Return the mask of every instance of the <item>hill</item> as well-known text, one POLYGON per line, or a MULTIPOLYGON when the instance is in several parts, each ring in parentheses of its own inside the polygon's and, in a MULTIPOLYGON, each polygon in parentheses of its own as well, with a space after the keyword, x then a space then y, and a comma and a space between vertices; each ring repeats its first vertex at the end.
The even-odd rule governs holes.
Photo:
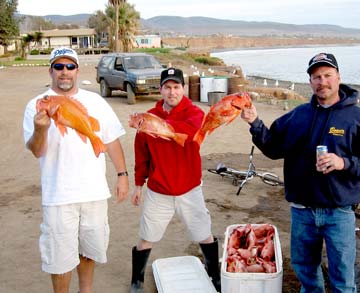
POLYGON ((77 14, 75 15, 64 16, 62 15, 47 15, 43 17, 47 19, 47 20, 51 20, 54 24, 75 24, 81 26, 86 27, 87 25, 88 20, 91 15, 92 14, 77 14))
POLYGON ((321 24, 314 24, 300 25, 270 22, 240 21, 219 19, 203 17, 190 17, 168 16, 158 16, 146 20, 142 20, 143 27, 158 33, 162 34, 209 35, 214 35, 218 34, 240 36, 286 36, 329 37, 356 38, 360 38, 360 29, 346 28, 337 25, 321 24))
MULTIPOLYGON (((348 28, 335 25, 323 24, 312 24, 300 25, 271 22, 262 22, 218 19, 198 16, 199 17, 162 16, 157 16, 147 19, 141 19, 141 29, 146 32, 151 33, 157 33, 163 36, 205 36, 222 35, 245 36, 275 36, 279 37, 283 36, 312 37, 318 37, 356 38, 360 38, 360 29, 348 28)), ((46 19, 51 21, 56 24, 76 24, 82 27, 87 27, 87 21, 91 14, 78 14, 69 16, 57 15, 50 15, 42 16, 46 19)))

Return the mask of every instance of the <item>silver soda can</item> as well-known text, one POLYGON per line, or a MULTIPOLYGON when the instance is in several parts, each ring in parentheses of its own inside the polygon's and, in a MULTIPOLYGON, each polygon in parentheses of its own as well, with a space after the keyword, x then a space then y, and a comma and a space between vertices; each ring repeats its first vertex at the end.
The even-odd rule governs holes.
POLYGON ((327 146, 323 145, 320 145, 316 147, 316 156, 317 158, 322 155, 328 153, 328 149, 327 146))
MULTIPOLYGON (((318 159, 320 156, 325 154, 328 153, 328 149, 327 146, 324 145, 320 145, 316 147, 316 158, 318 159)), ((318 168, 317 167, 317 171, 322 172, 326 169, 322 170, 318 168)))

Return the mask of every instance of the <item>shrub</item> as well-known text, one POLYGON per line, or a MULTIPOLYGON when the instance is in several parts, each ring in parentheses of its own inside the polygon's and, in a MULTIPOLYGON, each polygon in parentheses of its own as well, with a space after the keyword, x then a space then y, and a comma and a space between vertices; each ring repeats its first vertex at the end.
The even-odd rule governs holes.
POLYGON ((40 53, 38 49, 33 49, 30 51, 30 55, 39 55, 39 53, 40 53))
POLYGON ((133 51, 139 52, 150 53, 169 53, 170 51, 170 49, 168 48, 138 48, 133 51))
POLYGON ((40 52, 41 55, 47 55, 51 54, 52 48, 45 48, 47 49, 42 49, 40 52))
POLYGON ((195 57, 194 59, 196 62, 211 66, 217 66, 224 65, 224 63, 220 58, 214 57, 208 57, 202 56, 204 57, 195 57))

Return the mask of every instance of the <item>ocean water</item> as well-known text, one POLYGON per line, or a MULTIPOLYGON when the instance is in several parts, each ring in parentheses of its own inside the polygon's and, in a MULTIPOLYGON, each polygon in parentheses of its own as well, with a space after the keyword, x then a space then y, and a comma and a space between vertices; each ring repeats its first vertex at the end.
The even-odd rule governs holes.
POLYGON ((360 45, 354 46, 327 46, 292 48, 260 49, 248 49, 229 51, 211 53, 211 56, 220 58, 229 66, 240 66, 244 74, 251 76, 257 76, 274 79, 303 83, 308 83, 309 77, 306 71, 309 60, 318 53, 325 52, 334 54, 338 62, 341 78, 343 83, 360 85, 360 45))

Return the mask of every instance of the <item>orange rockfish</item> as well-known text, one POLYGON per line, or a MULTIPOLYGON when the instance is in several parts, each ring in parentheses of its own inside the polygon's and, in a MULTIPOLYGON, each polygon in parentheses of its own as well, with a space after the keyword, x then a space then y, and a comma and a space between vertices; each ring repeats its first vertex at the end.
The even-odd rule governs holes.
POLYGON ((188 136, 187 134, 179 133, 175 132, 172 126, 163 119, 151 113, 135 113, 129 116, 129 127, 136 128, 139 132, 143 132, 153 137, 160 137, 167 140, 173 140, 183 147, 188 136))
POLYGON ((100 126, 98 120, 88 115, 87 109, 78 101, 73 98, 64 96, 45 96, 42 98, 37 100, 36 105, 37 112, 44 110, 49 117, 53 119, 62 136, 67 132, 67 127, 73 128, 82 140, 86 143, 88 137, 92 145, 96 157, 98 157, 101 152, 106 152, 106 147, 101 140, 95 133, 95 132, 100 130, 100 126))
POLYGON ((229 95, 224 97, 218 102, 211 107, 210 110, 204 118, 201 128, 198 130, 193 139, 195 141, 200 145, 203 141, 207 133, 211 134, 216 128, 225 123, 228 124, 232 122, 241 112, 243 108, 252 106, 250 95, 246 92, 242 92, 229 95))

